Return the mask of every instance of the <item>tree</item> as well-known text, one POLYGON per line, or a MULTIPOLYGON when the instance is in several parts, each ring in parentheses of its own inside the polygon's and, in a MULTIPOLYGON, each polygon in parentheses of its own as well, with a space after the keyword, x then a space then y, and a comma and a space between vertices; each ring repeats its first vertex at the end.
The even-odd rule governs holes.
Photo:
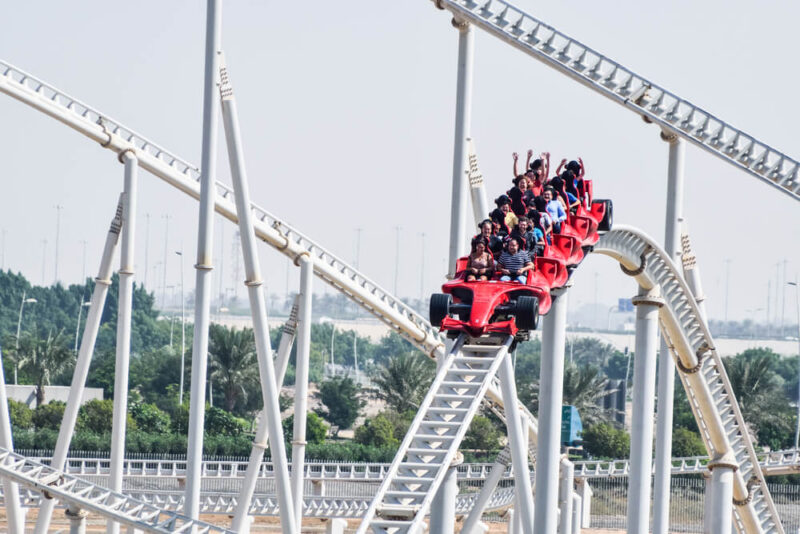
POLYGON ((461 445, 461 449, 469 449, 485 451, 494 451, 500 449, 499 433, 492 423, 489 418, 477 414, 472 421, 461 445))
POLYGON ((585 427, 582 433, 583 445, 584 449, 593 456, 617 459, 628 458, 630 451, 630 436, 622 430, 617 429, 608 423, 600 423, 592 426, 585 427))
POLYGON ((58 430, 61 425, 66 405, 60 401, 51 401, 51 402, 37 406, 32 415, 32 421, 34 426, 37 430, 42 429, 58 430))
POLYGON ((408 353, 398 356, 390 357, 386 363, 382 364, 374 381, 378 389, 377 396, 386 401, 387 405, 395 411, 401 413, 418 408, 429 388, 433 380, 435 374, 433 362, 423 356, 408 353))
MULTIPOLYGON (((325 440, 328 431, 328 427, 320 417, 315 412, 308 412, 306 415, 306 434, 305 441, 310 444, 322 444, 325 440)), ((294 421, 294 414, 283 420, 282 424, 284 437, 285 441, 290 444, 293 439, 294 421)))
POLYGON ((240 421, 231 414, 215 406, 208 406, 205 413, 204 427, 206 432, 211 435, 216 435, 237 436, 243 433, 244 429, 240 421))
POLYGON ((703 442, 699 434, 685 428, 678 428, 673 430, 672 441, 672 453, 673 457, 685 457, 705 455, 707 451, 703 442))
POLYGON ((160 409, 155 404, 149 403, 140 403, 133 403, 130 408, 130 414, 135 422, 138 429, 146 432, 162 434, 169 432, 171 421, 169 415, 160 409))
POLYGON ((583 425, 589 426, 605 420, 607 417, 604 411, 598 404, 599 400, 610 393, 606 388, 609 379, 602 375, 599 368, 593 365, 583 365, 579 367, 572 364, 567 364, 564 375, 563 404, 577 407, 583 425))
POLYGON ((212 324, 209 333, 209 354, 211 358, 211 377, 224 396, 224 404, 227 411, 233 412, 239 401, 245 401, 250 392, 260 392, 258 385, 258 371, 256 357, 255 341, 252 328, 245 328, 240 330, 212 324))
POLYGON ((8 407, 10 422, 13 429, 27 430, 33 428, 33 411, 25 403, 16 401, 12 399, 8 399, 8 407))
POLYGON ((319 397, 326 409, 318 413, 337 427, 337 431, 350 428, 357 418, 360 410, 366 404, 360 397, 360 387, 349 377, 335 377, 320 384, 319 397))
POLYGON ((384 447, 397 448, 400 442, 394 435, 394 424, 384 414, 379 414, 373 418, 365 420, 363 425, 356 429, 354 439, 358 443, 378 447, 384 447))
POLYGON ((74 356, 68 345, 68 340, 62 329, 56 333, 50 329, 45 335, 42 331, 38 334, 26 333, 20 338, 19 358, 21 370, 25 372, 30 376, 36 387, 35 393, 37 407, 45 403, 45 395, 44 386, 50 385, 51 379, 66 369, 74 361, 74 356))

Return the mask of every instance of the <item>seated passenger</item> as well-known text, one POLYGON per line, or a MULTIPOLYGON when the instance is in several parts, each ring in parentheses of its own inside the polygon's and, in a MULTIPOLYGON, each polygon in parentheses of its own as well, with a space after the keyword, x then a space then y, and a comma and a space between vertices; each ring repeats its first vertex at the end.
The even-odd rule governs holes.
POLYGON ((527 216, 530 222, 531 228, 530 232, 533 237, 533 243, 528 245, 529 254, 532 256, 539 256, 543 255, 545 246, 545 233, 541 223, 541 217, 538 211, 534 208, 529 210, 527 216))
POLYGON ((553 229, 553 221, 546 209, 547 203, 543 196, 536 196, 529 205, 528 217, 535 221, 535 214, 538 214, 538 219, 540 223, 540 227, 544 234, 545 239, 548 244, 552 244, 552 240, 551 236, 553 229))
POLYGON ((544 196, 546 203, 546 210, 552 221, 553 229, 554 233, 561 233, 561 228, 562 224, 567 218, 564 208, 560 202, 554 198, 554 190, 549 187, 545 189, 544 196))
POLYGON ((520 244, 517 238, 510 238, 507 243, 506 248, 501 255, 498 261, 498 270, 502 275, 500 281, 516 281, 523 284, 527 282, 527 271, 533 269, 534 265, 526 251, 520 249, 520 244))
POLYGON ((527 216, 519 217, 519 222, 510 235, 513 238, 518 238, 520 241, 521 248, 530 254, 535 243, 535 237, 530 226, 530 221, 527 216))
POLYGON ((490 213, 490 218, 500 226, 497 235, 503 237, 509 235, 511 230, 519 222, 516 216, 510 208, 511 201, 507 195, 500 195, 495 201, 497 208, 490 213))
POLYGON ((480 233, 474 238, 481 237, 488 243, 488 249, 496 259, 501 254, 503 246, 503 239, 497 235, 495 231, 495 224, 489 219, 486 219, 479 224, 480 233))
POLYGON ((494 260, 492 254, 487 251, 487 243, 482 236, 478 236, 472 239, 471 248, 471 252, 468 258, 466 273, 467 271, 466 282, 478 280, 484 281, 489 279, 493 273, 494 269, 494 260))
POLYGON ((562 179, 564 183, 564 191, 567 198, 567 203, 568 210, 574 213, 577 208, 581 203, 580 198, 580 194, 575 186, 575 176, 572 170, 567 170, 562 173, 562 179))
MULTIPOLYGON (((519 175, 517 166, 519 157, 517 152, 512 152, 513 166, 513 177, 517 177, 519 175)), ((529 149, 527 152, 527 156, 526 160, 525 169, 529 169, 530 162, 533 155, 533 150, 529 149)))
POLYGON ((584 180, 585 170, 584 162, 579 157, 577 161, 573 160, 566 165, 566 169, 572 171, 574 175, 574 186, 578 193, 577 195, 581 203, 587 208, 590 206, 590 202, 588 198, 588 192, 586 189, 584 180))
POLYGON ((511 200, 511 209, 517 217, 523 216, 527 210, 526 208, 525 199, 528 188, 528 179, 523 175, 518 175, 513 181, 515 187, 507 191, 507 195, 511 200))

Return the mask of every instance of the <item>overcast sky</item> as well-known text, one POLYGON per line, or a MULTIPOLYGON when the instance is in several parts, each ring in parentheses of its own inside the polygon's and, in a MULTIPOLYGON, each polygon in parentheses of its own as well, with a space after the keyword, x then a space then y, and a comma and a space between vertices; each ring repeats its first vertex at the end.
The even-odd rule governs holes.
MULTIPOLYGON (((223 7, 223 45, 236 92, 253 200, 345 258, 355 258, 356 228, 361 228, 361 270, 391 290, 394 283, 396 226, 400 226, 399 295, 415 297, 435 290, 444 277, 449 223, 457 38, 448 15, 426 0, 352 2, 229 1, 223 7), (426 234, 424 278, 421 283, 422 231, 426 234)), ((796 159, 798 122, 795 24, 800 6, 790 2, 692 1, 543 2, 518 0, 519 7, 796 159)), ((205 3, 200 1, 17 2, 5 7, 0 57, 57 87, 197 164, 200 160, 205 3)), ((663 240, 667 150, 656 127, 488 35, 477 30, 472 131, 490 198, 511 186, 511 151, 550 150, 555 160, 583 156, 597 195, 614 199, 616 222, 633 225, 663 240)), ((0 226, 5 232, 3 267, 21 271, 36 284, 51 283, 55 275, 56 204, 62 206, 58 276, 66 284, 82 277, 82 240, 87 240, 87 275, 94 277, 105 232, 122 185, 122 167, 111 152, 7 96, 0 96, 0 226)), ((770 319, 781 320, 784 260, 790 280, 800 271, 797 202, 693 146, 686 146, 685 217, 698 258, 712 319, 725 316, 725 259, 730 259, 729 318, 766 318, 769 294, 770 319)), ((180 283, 178 248, 184 247, 187 292, 194 287, 197 203, 147 173, 141 173, 136 279, 160 288, 165 247, 165 214, 170 214, 167 285, 180 283)), ((608 305, 635 292, 633 284, 605 257, 589 257, 576 274, 571 303, 575 308, 595 301, 595 280, 599 301, 608 305)), ((262 265, 271 291, 284 294, 287 282, 287 260, 264 247, 262 265)), ((216 263, 224 238, 222 288, 233 287, 233 225, 215 233, 216 263)), ((230 182, 222 142, 218 178, 230 182)), ((786 317, 794 322, 794 292, 786 291, 786 317)), ((291 271, 288 284, 296 288, 297 274, 291 271)))

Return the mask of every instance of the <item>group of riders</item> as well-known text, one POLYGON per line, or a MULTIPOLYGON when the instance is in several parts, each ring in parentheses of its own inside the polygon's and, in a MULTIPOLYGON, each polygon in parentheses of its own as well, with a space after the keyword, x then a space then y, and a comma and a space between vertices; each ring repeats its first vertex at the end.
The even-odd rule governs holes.
POLYGON ((479 225, 480 233, 472 238, 471 250, 466 267, 466 281, 490 280, 497 274, 501 281, 526 282, 528 271, 534 269, 533 258, 544 253, 545 247, 552 244, 552 235, 561 233, 569 213, 575 213, 580 206, 588 207, 591 203, 590 194, 584 180, 585 167, 581 159, 570 161, 562 159, 552 178, 548 179, 550 168, 550 154, 546 151, 532 161, 534 151, 528 150, 524 174, 518 174, 519 155, 513 152, 513 187, 495 199, 496 208, 479 225))

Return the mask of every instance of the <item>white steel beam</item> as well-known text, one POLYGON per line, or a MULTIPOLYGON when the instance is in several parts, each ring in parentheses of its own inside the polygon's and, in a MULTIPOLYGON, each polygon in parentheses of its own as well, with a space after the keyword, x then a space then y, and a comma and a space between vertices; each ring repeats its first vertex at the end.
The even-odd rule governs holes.
POLYGON ((219 57, 221 37, 221 0, 207 0, 206 40, 205 47, 205 70, 203 92, 203 125, 200 186, 198 237, 196 264, 195 305, 193 336, 187 464, 187 470, 185 498, 187 515, 195 520, 199 515, 200 471, 203 454, 203 443, 208 351, 208 333, 210 317, 211 272, 213 268, 213 222, 219 105, 217 90, 219 57))

